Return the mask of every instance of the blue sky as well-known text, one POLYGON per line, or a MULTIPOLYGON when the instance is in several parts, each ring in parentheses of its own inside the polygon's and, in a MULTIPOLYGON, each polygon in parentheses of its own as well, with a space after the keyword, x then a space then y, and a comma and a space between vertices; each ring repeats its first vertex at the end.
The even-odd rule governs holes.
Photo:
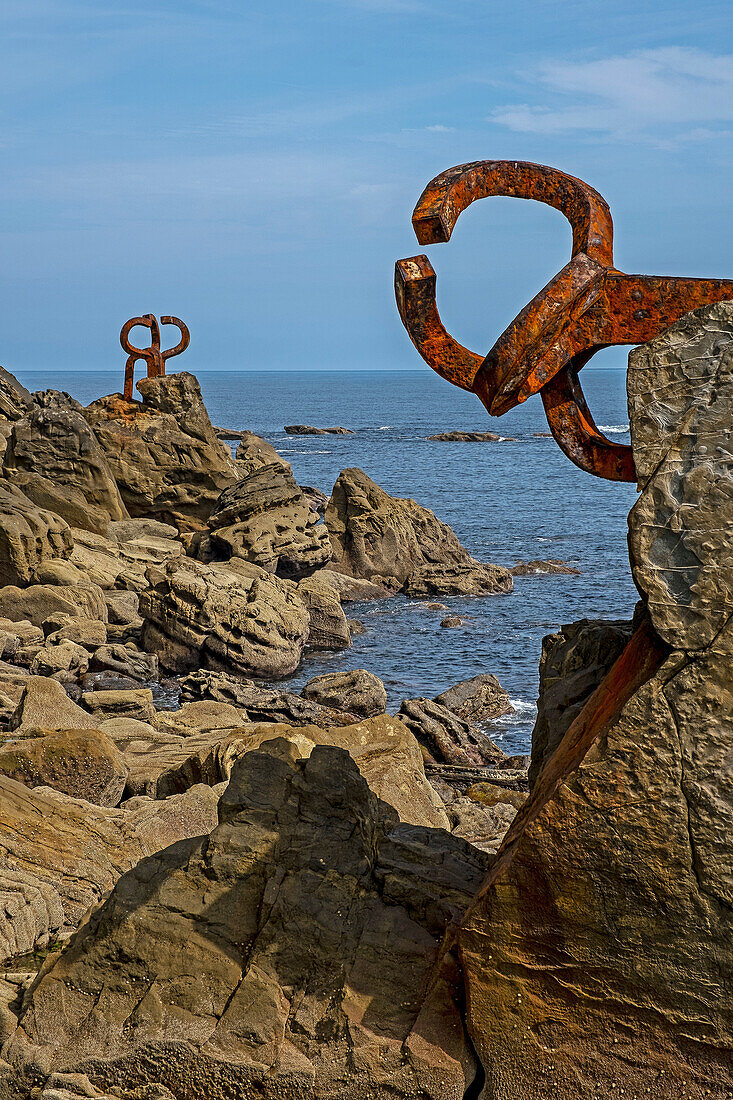
MULTIPOLYGON (((179 314, 191 326, 191 347, 176 369, 410 368, 422 365, 397 319, 392 290, 393 260, 422 251, 411 234, 410 213, 426 181, 450 165, 482 158, 526 159, 557 166, 592 183, 610 202, 616 228, 616 264, 630 272, 733 276, 733 55, 731 3, 564 0, 247 0, 132 0, 124 5, 100 0, 4 0, 0 8, 0 256, 0 360, 9 370, 122 368, 118 331, 125 318, 143 312, 179 314)), ((451 242, 428 249, 438 274, 439 305, 446 325, 457 338, 483 354, 523 304, 569 259, 570 233, 562 215, 538 204, 495 198, 475 204, 461 217, 451 242)), ((598 361, 620 363, 624 353, 606 352, 598 361)))

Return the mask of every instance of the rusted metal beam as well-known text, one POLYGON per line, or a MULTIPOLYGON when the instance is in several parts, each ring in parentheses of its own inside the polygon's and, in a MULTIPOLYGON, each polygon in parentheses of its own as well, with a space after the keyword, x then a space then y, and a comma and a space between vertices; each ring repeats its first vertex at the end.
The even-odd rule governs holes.
POLYGON ((459 214, 474 200, 493 195, 535 199, 557 208, 568 218, 573 230, 571 261, 521 311, 483 359, 453 339, 441 323, 436 304, 436 274, 425 255, 398 261, 394 277, 399 314, 416 348, 433 369, 454 384, 475 393, 492 415, 500 416, 537 393, 541 393, 550 429, 565 454, 580 468, 607 479, 633 481, 636 476, 630 447, 611 442, 598 430, 589 411, 578 378, 579 371, 598 350, 611 345, 637 344, 650 340, 690 310, 733 297, 733 281, 628 275, 613 267, 613 227, 609 208, 599 193, 582 181, 550 167, 523 162, 483 161, 450 168, 427 185, 415 209, 412 222, 420 244, 448 242, 459 214))
POLYGON ((160 342, 160 327, 154 315, 142 315, 128 320, 122 327, 120 334, 120 344, 128 356, 125 366, 124 396, 128 401, 133 399, 134 372, 135 364, 142 359, 147 365, 147 377, 164 376, 166 360, 184 352, 190 343, 190 333, 184 322, 174 316, 161 316, 160 323, 164 325, 174 325, 181 331, 181 339, 174 347, 161 351, 160 342), (150 345, 143 349, 131 344, 129 337, 131 330, 138 326, 148 328, 150 332, 150 345))

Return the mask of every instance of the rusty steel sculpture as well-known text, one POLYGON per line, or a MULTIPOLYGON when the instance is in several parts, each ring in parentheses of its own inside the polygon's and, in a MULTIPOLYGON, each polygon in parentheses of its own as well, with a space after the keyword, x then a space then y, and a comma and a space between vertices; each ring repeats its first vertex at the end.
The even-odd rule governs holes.
POLYGON ((443 327, 436 307, 436 275, 425 254, 396 262, 395 293, 401 319, 419 353, 437 373, 460 388, 475 392, 491 415, 500 416, 539 391, 550 429, 563 452, 581 469, 610 480, 635 481, 632 447, 612 442, 599 431, 587 406, 578 377, 580 369, 604 346, 646 343, 690 310, 733 297, 733 280, 628 275, 613 267, 613 224, 607 203, 590 185, 555 169, 527 162, 481 161, 450 168, 427 184, 414 210, 412 224, 420 244, 448 242, 459 214, 474 200, 494 195, 537 200, 559 209, 571 224, 573 235, 571 261, 524 307, 484 358, 456 342, 443 327))
POLYGON ((190 333, 184 322, 174 316, 161 316, 159 324, 176 326, 181 331, 181 339, 174 347, 161 351, 160 340, 160 327, 154 315, 144 315, 129 319, 123 326, 120 333, 120 344, 128 356, 125 367, 124 396, 127 400, 133 400, 134 369, 137 362, 143 359, 147 364, 147 377, 164 376, 166 360, 182 353, 188 347, 190 340, 190 333), (144 349, 139 348, 129 342, 130 331, 138 325, 150 329, 150 346, 144 349))

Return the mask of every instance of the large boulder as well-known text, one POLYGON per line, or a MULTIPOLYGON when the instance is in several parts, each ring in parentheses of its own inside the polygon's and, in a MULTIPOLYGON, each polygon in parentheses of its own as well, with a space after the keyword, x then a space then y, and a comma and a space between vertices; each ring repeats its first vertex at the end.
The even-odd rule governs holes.
POLYGON ((217 501, 208 520, 212 543, 228 557, 236 556, 252 562, 277 575, 296 579, 308 575, 326 564, 332 558, 328 531, 292 477, 281 464, 273 463, 261 467, 247 477, 223 492, 217 501))
POLYGON ((426 761, 456 765, 468 765, 481 766, 501 763, 506 756, 479 727, 458 717, 455 713, 436 701, 424 698, 403 700, 399 712, 399 718, 411 729, 422 748, 426 761))
POLYGON ((60 937, 67 937, 79 924, 89 907, 99 902, 123 873, 147 856, 184 838, 208 833, 215 824, 218 794, 208 787, 196 787, 166 800, 134 799, 122 808, 110 809, 42 787, 32 788, 0 775, 0 962, 45 946, 60 937))
POLYGON ((513 711, 509 695, 494 675, 485 673, 457 683, 435 697, 434 701, 445 707, 462 720, 474 724, 493 720, 513 711))
POLYGON ((25 491, 34 500, 47 506, 50 502, 59 515, 75 526, 103 532, 111 520, 121 520, 128 515, 104 452, 91 428, 81 413, 71 408, 35 408, 26 418, 14 422, 3 461, 3 474, 25 491), (64 508, 64 500, 68 496, 69 508, 64 508), (53 496, 48 487, 48 481, 53 487, 53 496))
POLYGON ((57 680, 42 676, 30 676, 26 680, 18 703, 10 722, 10 729, 25 733, 38 730, 87 729, 95 729, 98 724, 95 718, 71 700, 57 680))
POLYGON ((180 681, 182 703, 192 700, 211 700, 236 706, 243 720, 254 722, 274 722, 292 725, 313 725, 323 728, 346 725, 358 718, 353 712, 321 703, 294 693, 266 688, 256 685, 252 680, 233 677, 224 673, 201 669, 184 676, 180 681))
POLYGON ((307 610, 293 585, 250 563, 240 562, 204 565, 189 558, 179 563, 169 563, 166 569, 150 569, 151 587, 140 596, 140 613, 145 621, 143 636, 146 648, 158 654, 161 666, 173 672, 188 672, 203 665, 210 668, 275 679, 287 676, 297 668, 308 635, 309 619, 307 610))
POLYGON ((357 669, 320 675, 309 680, 301 692, 304 698, 329 707, 345 710, 363 717, 370 717, 384 712, 387 704, 387 694, 383 683, 375 674, 363 669, 357 669))
POLYGON ((460 915, 477 885, 488 858, 450 835, 397 824, 396 814, 373 795, 346 752, 321 746, 303 761, 289 742, 279 739, 241 759, 220 802, 218 827, 208 837, 176 845, 123 877, 106 903, 96 911, 62 954, 50 961, 24 1004, 17 1030, 4 1048, 4 1056, 19 1069, 87 1073, 95 1086, 125 1091, 147 1085, 169 1088, 173 1095, 221 1100, 233 1096, 293 1097, 298 1096, 460 1100, 477 1071, 463 1028, 450 958, 438 972, 439 938, 446 924, 460 915))
POLYGON ((98 585, 90 582, 69 584, 62 586, 51 583, 33 584, 25 588, 9 584, 0 589, 0 618, 16 621, 28 621, 39 628, 50 616, 59 614, 86 619, 97 619, 106 623, 108 616, 107 607, 102 590, 98 585))
POLYGON ((298 593, 307 609, 309 617, 309 627, 307 643, 310 649, 339 650, 348 648, 351 643, 351 632, 337 591, 319 573, 304 579, 298 585, 298 593))
POLYGON ((252 432, 245 431, 238 434, 239 441, 235 456, 240 466, 242 474, 245 478, 266 466, 273 464, 281 466, 287 474, 292 474, 291 465, 283 459, 269 442, 252 432))
POLYGON ((142 378, 137 385, 143 401, 127 401, 119 394, 104 397, 88 406, 84 414, 91 425, 104 451, 126 506, 132 516, 151 516, 173 524, 180 529, 200 528, 223 490, 239 480, 240 474, 227 449, 217 437, 208 417, 197 380, 186 371, 155 378, 142 378))
POLYGON ((41 736, 20 738, 7 737, 0 740, 0 774, 23 783, 28 787, 47 786, 78 799, 82 799, 101 806, 115 807, 121 799, 127 778, 128 770, 122 757, 112 741, 98 729, 68 729, 53 732, 39 731, 41 736))
POLYGON ((8 371, 0 366, 0 419, 11 424, 25 417, 33 407, 33 398, 29 391, 8 371))
POLYGON ((511 592, 513 581, 507 570, 501 567, 478 562, 465 550, 450 527, 442 522, 429 510, 409 499, 393 498, 357 467, 341 471, 324 517, 334 551, 331 568, 347 575, 368 580, 394 592, 402 591, 411 596, 442 595, 480 595, 511 592))
POLYGON ((33 581, 43 562, 59 558, 68 558, 73 548, 73 538, 69 527, 65 521, 57 515, 38 507, 22 492, 8 481, 0 481, 0 587, 7 585, 24 587, 33 581))
POLYGON ((689 314, 650 344, 630 353, 628 382, 631 436, 641 493, 629 516, 629 543, 633 574, 648 606, 649 620, 638 618, 635 635, 542 766, 528 802, 516 818, 460 933, 470 1031, 487 1075, 487 1089, 496 1100, 586 1098, 620 1094, 674 1100, 685 1095, 723 1098, 733 1094, 733 789, 730 766, 733 731, 733 543, 733 454, 730 429, 733 411, 733 303, 724 303, 689 314))

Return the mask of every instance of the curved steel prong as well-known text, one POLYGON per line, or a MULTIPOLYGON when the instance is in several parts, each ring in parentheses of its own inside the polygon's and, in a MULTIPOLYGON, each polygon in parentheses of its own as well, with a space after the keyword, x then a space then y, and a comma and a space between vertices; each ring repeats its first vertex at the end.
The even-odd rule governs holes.
POLYGON ((413 343, 426 362, 440 375, 461 388, 471 391, 474 378, 482 363, 482 357, 465 348, 449 335, 441 322, 436 303, 436 275, 427 257, 422 255, 397 261, 395 268, 395 292, 399 312, 404 325, 413 343))
POLYGON ((161 352, 161 357, 164 363, 168 359, 180 354, 188 348, 190 340, 190 333, 188 328, 184 322, 177 317, 165 315, 160 318, 161 324, 177 326, 181 333, 181 340, 173 347, 161 352))
POLYGON ((412 222, 418 241, 422 244, 448 242, 460 212, 477 199, 492 196, 515 197, 540 201, 561 211, 571 224, 573 231, 572 256, 582 252, 605 267, 612 266, 613 224, 608 205, 599 193, 583 181, 552 168, 528 162, 498 161, 479 161, 453 167, 433 179, 424 190, 414 210, 412 222))
POLYGON ((591 356, 592 352, 580 356, 569 365, 560 371, 542 388, 541 393, 547 421, 553 436, 563 452, 574 464, 585 471, 609 480, 634 481, 636 477, 632 448, 628 445, 616 443, 608 439, 599 431, 589 410, 578 377, 578 371, 591 356))

